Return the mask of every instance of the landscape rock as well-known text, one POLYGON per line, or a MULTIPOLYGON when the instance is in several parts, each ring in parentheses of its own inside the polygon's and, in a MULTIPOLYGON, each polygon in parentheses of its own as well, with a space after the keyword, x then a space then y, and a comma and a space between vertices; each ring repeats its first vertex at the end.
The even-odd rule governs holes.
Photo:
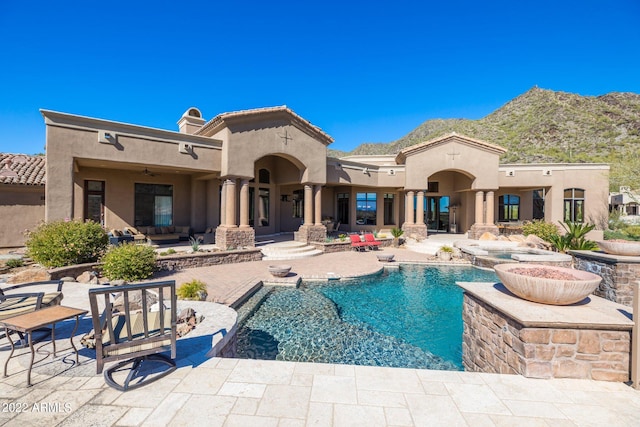
POLYGON ((67 277, 62 277, 60 280, 64 282, 76 282, 76 280, 75 278, 70 276, 65 276, 67 277))
POLYGON ((85 271, 78 276, 76 277, 76 281, 80 283, 92 283, 94 284, 98 282, 92 282, 92 278, 96 278, 96 274, 92 271, 85 271))
POLYGON ((531 234, 526 237, 525 242, 526 243, 530 245, 534 245, 531 247, 534 247, 547 250, 551 248, 551 244, 547 242, 539 237, 533 234, 531 234))
POLYGON ((44 267, 36 266, 32 266, 13 275, 7 280, 7 283, 12 284, 51 280, 51 274, 44 267))
POLYGON ((479 238, 478 240, 483 241, 494 241, 498 240, 497 236, 489 232, 484 232, 479 238))
POLYGON ((525 235, 515 234, 513 235, 508 236, 508 240, 513 242, 524 243, 526 240, 525 235))

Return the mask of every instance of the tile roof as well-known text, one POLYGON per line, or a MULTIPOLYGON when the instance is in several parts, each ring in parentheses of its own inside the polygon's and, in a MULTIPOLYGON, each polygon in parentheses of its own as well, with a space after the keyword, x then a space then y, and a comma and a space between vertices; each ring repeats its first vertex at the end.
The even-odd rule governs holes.
POLYGON ((46 161, 44 156, 33 156, 21 154, 14 154, 0 153, 0 184, 18 184, 38 186, 46 184, 46 169, 45 167, 46 161))

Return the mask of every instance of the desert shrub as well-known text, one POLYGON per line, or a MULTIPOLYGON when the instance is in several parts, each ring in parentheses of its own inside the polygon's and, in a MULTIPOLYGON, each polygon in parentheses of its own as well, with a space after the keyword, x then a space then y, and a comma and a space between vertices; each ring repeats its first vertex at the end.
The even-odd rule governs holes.
POLYGON ((113 247, 103 256, 102 261, 103 274, 111 280, 123 280, 130 282, 146 279, 152 275, 155 269, 156 258, 156 254, 153 248, 145 245, 127 244, 122 244, 113 247))
POLYGON ((526 236, 531 234, 535 235, 548 242, 551 242, 556 239, 559 234, 558 228, 555 224, 546 222, 542 220, 535 220, 523 224, 523 234, 526 236))
POLYGON ((109 242, 107 234, 100 224, 92 221, 83 222, 74 220, 75 221, 57 221, 41 224, 33 231, 29 233, 26 245, 29 256, 35 261, 47 267, 59 267, 97 261, 107 248, 109 242))
POLYGON ((189 282, 184 283, 178 288, 176 292, 177 296, 181 299, 190 300, 197 300, 201 299, 202 293, 206 294, 206 284, 196 279, 194 279, 189 282))
POLYGON ((624 229, 624 233, 627 235, 630 240, 640 240, 640 226, 638 225, 631 225, 624 229))
POLYGON ((454 251, 452 247, 447 245, 445 245, 440 248, 441 253, 442 252, 453 253, 453 251, 454 251))
POLYGON ((176 254, 176 250, 172 248, 170 248, 167 250, 159 253, 159 255, 164 256, 169 255, 176 254))
POLYGON ((24 261, 22 259, 16 258, 11 258, 6 261, 5 265, 10 268, 16 268, 21 267, 24 265, 24 261))

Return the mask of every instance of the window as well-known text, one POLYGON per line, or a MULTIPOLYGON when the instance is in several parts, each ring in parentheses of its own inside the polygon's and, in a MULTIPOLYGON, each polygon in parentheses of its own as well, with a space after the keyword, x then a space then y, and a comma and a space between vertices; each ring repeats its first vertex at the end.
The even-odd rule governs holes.
POLYGON ((94 221, 104 226, 104 216, 105 186, 104 181, 97 181, 85 180, 85 187, 84 214, 84 219, 94 221))
POLYGON ((258 222, 260 226, 269 226, 269 217, 270 195, 270 190, 267 188, 259 188, 259 195, 258 218, 258 222))
POLYGON ((384 225, 395 225, 394 216, 394 193, 384 193, 384 225))
POLYGON ((583 189, 573 188, 564 190, 564 222, 576 222, 580 223, 584 222, 584 195, 585 191, 583 189))
POLYGON ((376 193, 356 193, 356 225, 376 225, 377 207, 377 197, 376 193))
POLYGON ((349 224, 349 193, 337 193, 337 221, 342 224, 349 224))
POLYGON ((519 220, 520 197, 516 195, 511 195, 507 194, 499 197, 499 216, 498 221, 515 221, 519 220))
POLYGON ((544 211, 545 193, 545 189, 540 189, 536 190, 533 190, 533 208, 532 219, 544 219, 544 211))
POLYGON ((173 224, 173 214, 172 210, 173 192, 173 185, 141 184, 135 183, 135 226, 168 226, 173 224))
POLYGON ((429 193, 438 193, 439 191, 439 182, 428 182, 428 186, 427 191, 429 193))
POLYGON ((304 190, 293 190, 293 218, 303 218, 304 210, 304 190))
POLYGON ((260 169, 259 172, 259 183, 264 184, 269 184, 270 182, 270 172, 266 169, 260 169))

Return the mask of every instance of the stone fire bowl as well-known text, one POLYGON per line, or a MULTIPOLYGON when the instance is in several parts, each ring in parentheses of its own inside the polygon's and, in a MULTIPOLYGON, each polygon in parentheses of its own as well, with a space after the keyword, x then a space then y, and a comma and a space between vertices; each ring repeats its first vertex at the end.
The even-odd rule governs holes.
POLYGON ((588 272, 569 268, 545 265, 520 263, 507 263, 494 266, 496 273, 506 288, 514 294, 524 299, 538 303, 556 305, 567 305, 582 301, 596 289, 602 280, 598 275, 588 272), (577 278, 577 280, 564 280, 535 277, 514 273, 510 271, 517 268, 530 268, 545 269, 569 274, 577 278))
POLYGON ((376 254, 377 258, 380 262, 392 262, 394 258, 394 254, 388 253, 378 253, 380 254, 376 254))
POLYGON ((268 270, 272 276, 277 277, 286 277, 290 271, 292 267, 289 265, 269 265, 268 270))
POLYGON ((597 241, 598 247, 608 254, 616 255, 629 256, 640 256, 640 242, 624 241, 597 241))

